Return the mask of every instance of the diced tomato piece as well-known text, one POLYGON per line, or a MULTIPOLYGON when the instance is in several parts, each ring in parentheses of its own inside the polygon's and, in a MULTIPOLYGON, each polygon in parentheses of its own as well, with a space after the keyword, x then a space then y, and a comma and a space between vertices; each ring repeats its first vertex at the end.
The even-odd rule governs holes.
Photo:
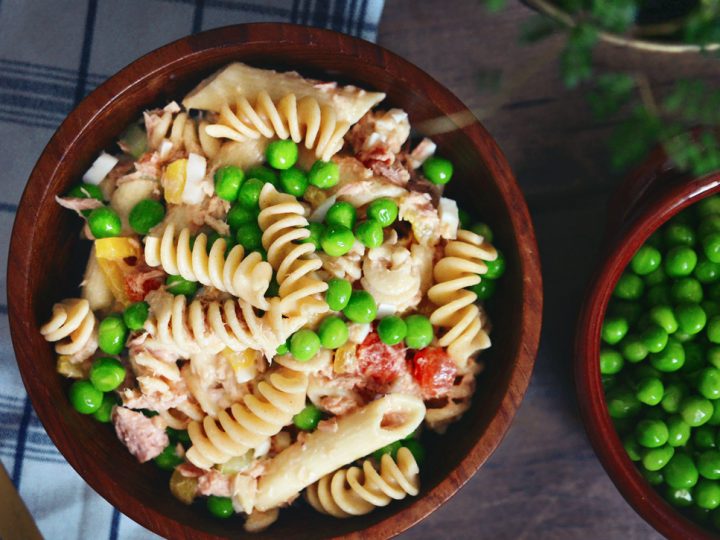
POLYGON ((403 370, 407 369, 405 357, 405 348, 400 344, 392 346, 387 345, 381 341, 376 332, 370 332, 363 342, 357 347, 356 354, 358 362, 358 371, 363 375, 371 379, 379 385, 389 384, 395 380, 403 370))
POLYGON ((412 362, 413 366, 412 370, 413 376, 421 387, 422 394, 424 399, 430 399, 439 398, 445 396, 453 385, 453 383, 457 375, 457 369, 453 361, 443 348, 437 347, 428 347, 417 352, 414 356, 412 362))
POLYGON ((161 271, 153 270, 147 273, 141 272, 133 272, 125 276, 124 287, 129 300, 132 302, 137 302, 143 300, 148 293, 159 288, 164 282, 161 271))

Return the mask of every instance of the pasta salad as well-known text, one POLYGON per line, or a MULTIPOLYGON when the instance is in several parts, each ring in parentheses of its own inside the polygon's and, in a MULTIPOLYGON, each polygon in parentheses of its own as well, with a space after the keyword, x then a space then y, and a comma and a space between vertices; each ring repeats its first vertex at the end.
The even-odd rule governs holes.
POLYGON ((436 145, 428 138, 411 145, 408 115, 400 109, 377 110, 384 94, 233 63, 202 82, 182 100, 147 112, 118 139, 119 152, 101 154, 76 187, 56 201, 85 219, 82 236, 93 242, 79 297, 59 301, 41 332, 56 348, 58 373, 73 379, 68 396, 76 411, 113 425, 119 439, 140 462, 150 461, 170 472, 170 491, 186 505, 203 496, 209 512, 222 518, 243 514, 247 531, 262 530, 301 495, 316 511, 341 518, 360 515, 417 493, 424 453, 420 438, 424 428, 441 433, 468 409, 482 365, 477 354, 490 346, 490 323, 483 307, 506 267, 501 253, 492 246, 492 231, 483 223, 470 226, 467 215, 442 190, 453 174, 452 162, 435 155, 436 145))

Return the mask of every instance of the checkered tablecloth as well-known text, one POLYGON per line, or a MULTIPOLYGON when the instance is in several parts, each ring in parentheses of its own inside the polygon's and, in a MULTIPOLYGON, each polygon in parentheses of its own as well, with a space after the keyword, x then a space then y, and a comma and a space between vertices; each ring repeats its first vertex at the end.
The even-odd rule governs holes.
POLYGON ((374 40, 384 0, 207 0, 194 2, 189 0, 0 0, 0 416, 0 458, 46 538, 54 540, 96 538, 144 539, 157 537, 121 514, 85 484, 59 453, 40 424, 27 397, 16 366, 9 333, 6 284, 7 254, 15 211, 31 169, 53 132, 78 101, 113 73, 145 53, 189 33, 229 24, 264 21, 291 22, 324 27, 374 40))

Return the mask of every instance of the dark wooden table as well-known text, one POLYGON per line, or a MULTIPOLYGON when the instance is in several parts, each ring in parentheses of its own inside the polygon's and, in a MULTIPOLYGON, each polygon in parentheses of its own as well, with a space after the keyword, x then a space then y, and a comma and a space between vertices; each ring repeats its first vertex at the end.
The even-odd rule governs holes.
MULTIPOLYGON (((545 282, 545 313, 541 345, 530 389, 507 437, 487 464, 451 501, 402 538, 551 539, 652 539, 660 536, 629 507, 602 469, 587 440, 577 410, 572 379, 571 352, 576 314, 602 238, 608 196, 620 178, 609 171, 605 142, 613 126, 593 120, 580 90, 566 91, 559 78, 556 60, 559 42, 556 38, 532 48, 518 44, 519 25, 534 14, 525 7, 511 0, 503 13, 490 15, 482 9, 480 0, 387 0, 377 42, 420 66, 459 96, 478 115, 505 151, 529 203, 538 238, 545 282), (501 72, 500 92, 482 91, 488 73, 501 72)), ((600 63, 644 71, 659 92, 677 77, 703 75, 718 79, 717 63, 695 56, 668 56, 603 46, 597 55, 600 63)))

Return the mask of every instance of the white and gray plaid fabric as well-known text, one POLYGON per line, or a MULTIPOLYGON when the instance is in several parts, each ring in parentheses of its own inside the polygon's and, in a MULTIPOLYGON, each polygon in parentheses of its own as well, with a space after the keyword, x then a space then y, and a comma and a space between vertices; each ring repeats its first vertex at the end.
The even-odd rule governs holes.
POLYGON ((56 540, 78 538, 141 539, 157 537, 118 512, 86 485, 58 452, 38 420, 27 397, 16 366, 9 333, 6 285, 7 254, 14 215, 26 181, 37 158, 54 131, 75 104, 110 75, 145 53, 189 33, 235 23, 258 22, 291 22, 323 27, 374 40, 383 6, 383 0, 147 0, 0 0, 0 377, 0 458, 46 538, 56 540))

